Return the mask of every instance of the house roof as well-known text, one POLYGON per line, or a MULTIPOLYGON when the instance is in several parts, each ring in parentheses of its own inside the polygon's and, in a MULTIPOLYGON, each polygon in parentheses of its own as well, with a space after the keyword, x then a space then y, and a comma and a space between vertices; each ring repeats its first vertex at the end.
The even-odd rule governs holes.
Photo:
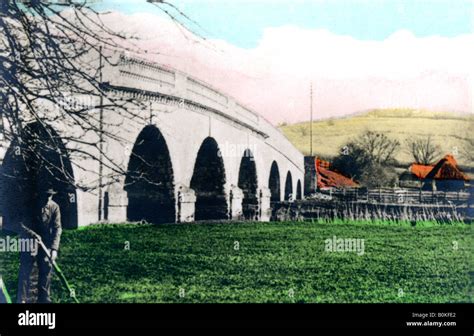
POLYGON ((341 174, 330 169, 330 162, 326 161, 316 158, 315 163, 317 175, 317 185, 319 189, 324 188, 338 188, 357 187, 359 186, 356 182, 349 178, 341 174))
POLYGON ((448 154, 437 163, 433 168, 426 176, 427 179, 448 180, 460 180, 469 181, 468 176, 460 170, 455 159, 453 155, 448 154))
POLYGON ((427 165, 415 163, 414 163, 410 166, 409 171, 418 178, 422 179, 426 178, 426 177, 431 170, 433 169, 434 165, 427 165))

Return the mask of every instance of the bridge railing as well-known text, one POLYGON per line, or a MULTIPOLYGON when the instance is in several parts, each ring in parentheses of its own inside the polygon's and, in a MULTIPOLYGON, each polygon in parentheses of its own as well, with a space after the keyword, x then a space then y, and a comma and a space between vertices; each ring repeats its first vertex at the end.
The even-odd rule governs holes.
POLYGON ((186 88, 187 98, 193 101, 197 101, 199 102, 204 100, 205 105, 209 105, 216 108, 228 108, 229 98, 209 86, 195 79, 187 77, 186 79, 187 83, 186 88))
POLYGON ((208 84, 179 71, 147 61, 119 54, 114 66, 108 66, 103 70, 104 74, 104 81, 108 82, 115 86, 127 87, 164 94, 186 99, 204 106, 212 108, 228 114, 232 117, 242 119, 246 122, 256 126, 259 124, 260 118, 258 114, 238 103, 232 98, 222 93, 208 84))
POLYGON ((125 56, 122 54, 118 56, 117 66, 106 67, 103 72, 105 80, 110 82, 115 85, 140 89, 145 90, 161 92, 169 94, 176 89, 176 72, 154 63, 138 59, 125 56))

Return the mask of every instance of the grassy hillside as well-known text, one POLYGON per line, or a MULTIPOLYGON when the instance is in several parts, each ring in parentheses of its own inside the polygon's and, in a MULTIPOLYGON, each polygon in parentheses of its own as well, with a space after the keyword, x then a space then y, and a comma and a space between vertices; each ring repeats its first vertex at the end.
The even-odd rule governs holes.
MULTIPOLYGON (((474 117, 465 115, 446 112, 436 112, 407 109, 388 109, 386 110, 375 110, 342 118, 317 121, 313 123, 313 150, 315 154, 330 158, 337 155, 339 148, 352 138, 356 137, 366 130, 377 131, 399 140, 402 146, 396 158, 402 164, 413 161, 406 149, 405 139, 421 136, 432 135, 435 142, 440 145, 443 153, 450 152, 456 154, 456 146, 459 154, 455 155, 461 165, 473 165, 462 156, 466 146, 466 139, 474 133, 474 117)), ((294 124, 279 127, 295 146, 305 154, 309 154, 310 149, 309 138, 309 122, 294 124)))
MULTIPOLYGON (((59 260, 60 265, 74 288, 80 302, 118 302, 122 303, 141 302, 191 303, 204 302, 217 303, 248 302, 472 302, 472 283, 469 274, 472 270, 472 257, 473 235, 468 225, 454 225, 419 227, 384 225, 370 225, 361 221, 350 224, 338 223, 330 224, 303 222, 187 224, 179 225, 105 225, 64 232, 59 260), (345 238, 352 237, 365 240, 364 253, 326 251, 326 240, 335 236, 345 238), (127 241, 131 249, 124 249, 127 241)), ((0 271, 13 298, 16 298, 18 255, 14 253, 0 253, 0 271)), ((72 302, 55 276, 53 283, 53 302, 72 302)))

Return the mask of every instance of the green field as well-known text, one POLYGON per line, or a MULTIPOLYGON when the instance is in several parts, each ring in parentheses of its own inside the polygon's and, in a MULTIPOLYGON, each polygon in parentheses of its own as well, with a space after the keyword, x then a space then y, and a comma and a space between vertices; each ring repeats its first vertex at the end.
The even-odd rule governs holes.
MULTIPOLYGON (((473 163, 468 161, 464 156, 467 145, 467 141, 474 131, 474 120, 471 116, 445 112, 436 112, 408 109, 387 109, 385 110, 376 110, 342 118, 317 121, 313 123, 313 149, 315 154, 328 158, 336 156, 341 147, 351 139, 356 137, 367 130, 379 132, 400 141, 402 147, 396 156, 397 161, 403 164, 407 164, 413 161, 405 145, 405 139, 416 137, 432 136, 434 142, 440 146, 443 154, 453 153, 461 165, 473 166, 473 163)), ((306 155, 310 152, 309 122, 280 126, 283 132, 296 147, 306 155)))
MULTIPOLYGON (((166 225, 157 226, 128 224, 118 225, 99 225, 73 231, 64 231, 59 262, 64 272, 74 287, 81 302, 280 302, 473 302, 472 280, 473 270, 473 243, 472 227, 465 225, 454 225, 419 227, 368 224, 360 222, 349 224, 328 224, 304 222, 232 223, 166 225), (324 241, 335 236, 342 238, 357 238, 365 240, 365 253, 359 256, 352 252, 326 252, 324 241), (125 249, 128 241, 131 249, 125 249)), ((0 269, 12 297, 16 297, 18 255, 14 253, 0 253, 0 269)), ((55 302, 72 302, 56 278, 53 284, 55 302)))

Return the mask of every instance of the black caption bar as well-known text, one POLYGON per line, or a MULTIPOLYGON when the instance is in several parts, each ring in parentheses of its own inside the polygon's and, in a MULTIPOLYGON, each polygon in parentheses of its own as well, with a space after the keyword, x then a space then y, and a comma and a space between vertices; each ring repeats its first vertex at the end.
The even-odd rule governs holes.
POLYGON ((473 335, 474 326, 472 316, 473 304, 363 304, 359 305, 337 304, 229 304, 222 305, 206 304, 138 304, 80 304, 26 305, 0 305, 0 335, 6 336, 24 332, 32 332, 43 334, 55 334, 74 330, 85 331, 91 330, 144 329, 217 328, 289 328, 293 329, 304 328, 329 330, 334 329, 397 330, 416 334, 445 335, 473 335))

